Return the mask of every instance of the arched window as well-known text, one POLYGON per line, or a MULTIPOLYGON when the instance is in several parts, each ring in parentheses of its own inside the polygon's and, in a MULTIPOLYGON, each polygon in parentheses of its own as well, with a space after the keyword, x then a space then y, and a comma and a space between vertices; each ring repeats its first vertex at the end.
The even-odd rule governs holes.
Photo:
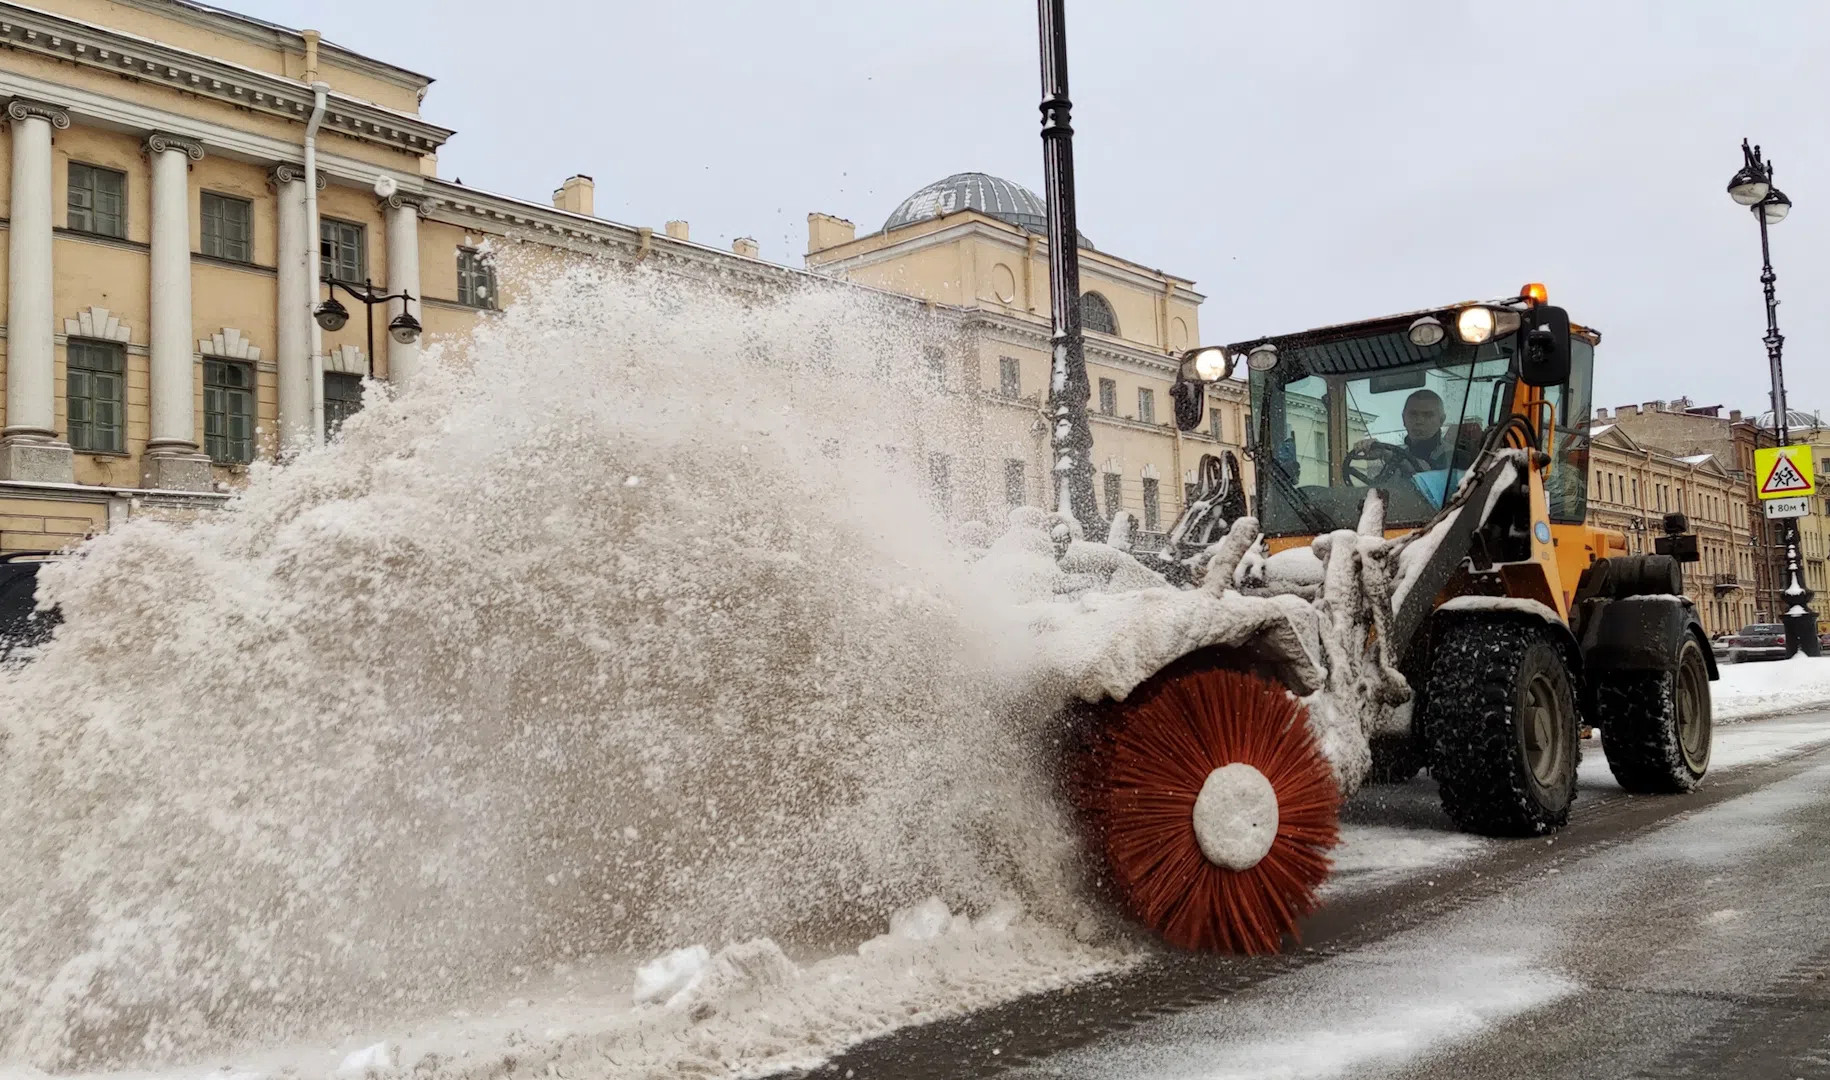
POLYGON ((1081 316, 1083 329, 1113 335, 1119 334, 1114 312, 1109 302, 1097 292, 1086 292, 1081 299, 1081 316))

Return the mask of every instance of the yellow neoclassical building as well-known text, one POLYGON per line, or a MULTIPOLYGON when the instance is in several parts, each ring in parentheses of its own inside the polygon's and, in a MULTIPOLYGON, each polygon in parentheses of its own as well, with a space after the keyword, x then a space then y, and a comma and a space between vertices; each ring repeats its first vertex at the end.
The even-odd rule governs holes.
MULTIPOLYGON (((485 255, 492 237, 532 243, 562 254, 658 268, 765 289, 839 278, 906 295, 911 306, 958 325, 961 355, 936 359, 982 429, 972 441, 985 460, 955 466, 974 475, 944 478, 951 512, 994 518, 1011 502, 1041 502, 1047 436, 1039 425, 1047 331, 1046 245, 1036 232, 1040 203, 1012 184, 988 201, 943 182, 911 198, 879 233, 859 239, 844 221, 813 214, 806 270, 764 262, 748 238, 725 250, 693 242, 683 220, 656 230, 596 218, 590 177, 568 177, 546 203, 487 193, 438 178, 437 151, 455 133, 419 116, 431 79, 297 31, 184 0, 42 0, 29 7, 0 0, 0 207, 6 208, 0 288, 0 550, 57 549, 135 513, 197 510, 228 498, 249 462, 319 443, 359 404, 364 376, 410 384, 425 340, 463 333, 516 293, 485 255), (377 308, 372 356, 366 307, 337 290, 351 317, 335 331, 320 328, 311 312, 331 291, 325 277, 412 297, 377 308), (421 340, 392 341, 386 327, 404 315, 424 329, 421 340)), ((1170 422, 1171 353, 1198 342, 1198 295, 1188 281, 1091 249, 1084 255, 1098 462, 1105 471, 1104 499, 1162 530, 1179 510, 1203 449, 1240 442, 1243 398, 1234 386, 1216 391, 1215 428, 1179 437, 1170 422)))
MULTIPOLYGON (((974 333, 979 392, 993 405, 984 418, 985 445, 996 448, 986 466, 999 472, 992 486, 1007 493, 1007 501, 1040 504, 1049 460, 1047 401, 1052 320, 1045 202, 1019 184, 981 172, 949 175, 914 192, 891 211, 881 229, 861 237, 852 223, 828 214, 810 214, 806 265, 814 271, 959 309, 974 333)), ((1169 395, 1179 353, 1201 342, 1198 318, 1203 297, 1190 280, 1099 250, 1083 234, 1080 254, 1082 310, 1100 510, 1105 517, 1122 508, 1136 515, 1148 546, 1172 523, 1195 485, 1201 454, 1232 450, 1250 476, 1242 450, 1247 406, 1243 383, 1231 382, 1212 388, 1202 428, 1186 435, 1175 429, 1169 395)))

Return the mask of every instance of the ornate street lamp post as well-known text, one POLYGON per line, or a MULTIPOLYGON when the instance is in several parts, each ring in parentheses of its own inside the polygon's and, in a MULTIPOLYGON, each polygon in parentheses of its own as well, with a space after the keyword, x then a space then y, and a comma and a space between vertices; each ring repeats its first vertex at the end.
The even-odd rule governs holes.
MULTIPOLYGON (((366 280, 360 283, 349 282, 325 275, 320 281, 331 287, 330 296, 314 308, 313 314, 318 326, 333 333, 346 325, 350 314, 334 294, 339 287, 367 308, 368 378, 374 378, 375 345, 374 308, 397 298, 411 303, 415 298, 405 292, 398 294, 382 294, 373 283, 366 280)), ((418 339, 422 331, 421 323, 405 310, 389 323, 390 338, 402 344, 410 344, 418 339)))
POLYGON ((1038 0, 1041 50, 1042 116, 1053 332, 1049 403, 1055 508, 1079 520, 1089 540, 1102 540, 1107 532, 1095 502, 1091 434, 1087 408, 1090 395, 1082 335, 1073 167, 1063 0, 1038 0))
MULTIPOLYGON (((1759 226, 1763 259, 1761 278, 1766 303, 1767 329, 1764 339, 1769 361, 1773 423, 1777 446, 1790 445, 1789 416, 1783 378, 1782 354, 1783 336, 1777 327, 1775 286, 1776 276, 1771 265, 1768 226, 1783 220, 1791 208, 1791 201, 1773 185, 1773 164, 1762 157, 1760 148, 1743 140, 1744 165, 1729 182, 1728 192, 1737 204, 1749 207, 1759 226)), ((1784 519, 1788 584, 1782 594, 1787 605, 1783 619, 1787 634, 1789 656, 1801 651, 1812 657, 1821 654, 1815 616, 1808 606, 1813 596, 1803 583, 1796 518, 1784 519)))

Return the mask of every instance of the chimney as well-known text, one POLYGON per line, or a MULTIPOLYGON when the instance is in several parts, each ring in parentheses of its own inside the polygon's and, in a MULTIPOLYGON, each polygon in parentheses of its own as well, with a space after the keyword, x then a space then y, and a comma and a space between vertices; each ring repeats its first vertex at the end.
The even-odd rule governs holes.
POLYGON ((689 223, 683 220, 671 220, 665 223, 664 230, 667 236, 674 239, 684 241, 689 240, 689 223))
POLYGON ((590 176, 575 174, 565 180, 553 194, 553 204, 556 208, 574 213, 590 216, 594 215, 594 181, 590 176))
POLYGON ((1738 423, 1742 421, 1743 417, 1742 411, 1737 409, 1731 409, 1729 415, 1729 419, 1731 423, 1738 423))
POLYGON ((745 237, 739 237, 733 241, 732 249, 735 254, 747 258, 759 258, 759 246, 755 238, 745 237))
POLYGON ((1595 411, 1595 420, 1606 420, 1610 419, 1610 413, 1608 408, 1604 407, 1597 407, 1595 411))
POLYGON ((1662 411, 1664 403, 1661 401, 1655 400, 1643 403, 1642 408, 1645 413, 1656 413, 1662 411))
POLYGON ((808 255, 851 242, 856 238, 856 226, 849 221, 832 215, 817 212, 808 214, 808 255))

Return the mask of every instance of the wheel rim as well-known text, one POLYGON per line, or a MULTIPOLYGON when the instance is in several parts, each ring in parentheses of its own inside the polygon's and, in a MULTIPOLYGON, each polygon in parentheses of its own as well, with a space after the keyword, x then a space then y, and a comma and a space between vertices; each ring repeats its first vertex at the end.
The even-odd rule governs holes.
POLYGON ((1675 688, 1679 743, 1687 768, 1694 773, 1701 774, 1707 768, 1711 743, 1711 727, 1707 701, 1707 676, 1700 659, 1687 649, 1679 666, 1675 688))
POLYGON ((1560 723, 1560 700, 1555 683, 1546 673, 1537 673, 1526 683, 1521 703, 1522 722, 1521 735, 1528 767, 1539 784, 1548 787, 1556 783, 1562 771, 1562 757, 1566 751, 1563 727, 1568 726, 1560 723))

